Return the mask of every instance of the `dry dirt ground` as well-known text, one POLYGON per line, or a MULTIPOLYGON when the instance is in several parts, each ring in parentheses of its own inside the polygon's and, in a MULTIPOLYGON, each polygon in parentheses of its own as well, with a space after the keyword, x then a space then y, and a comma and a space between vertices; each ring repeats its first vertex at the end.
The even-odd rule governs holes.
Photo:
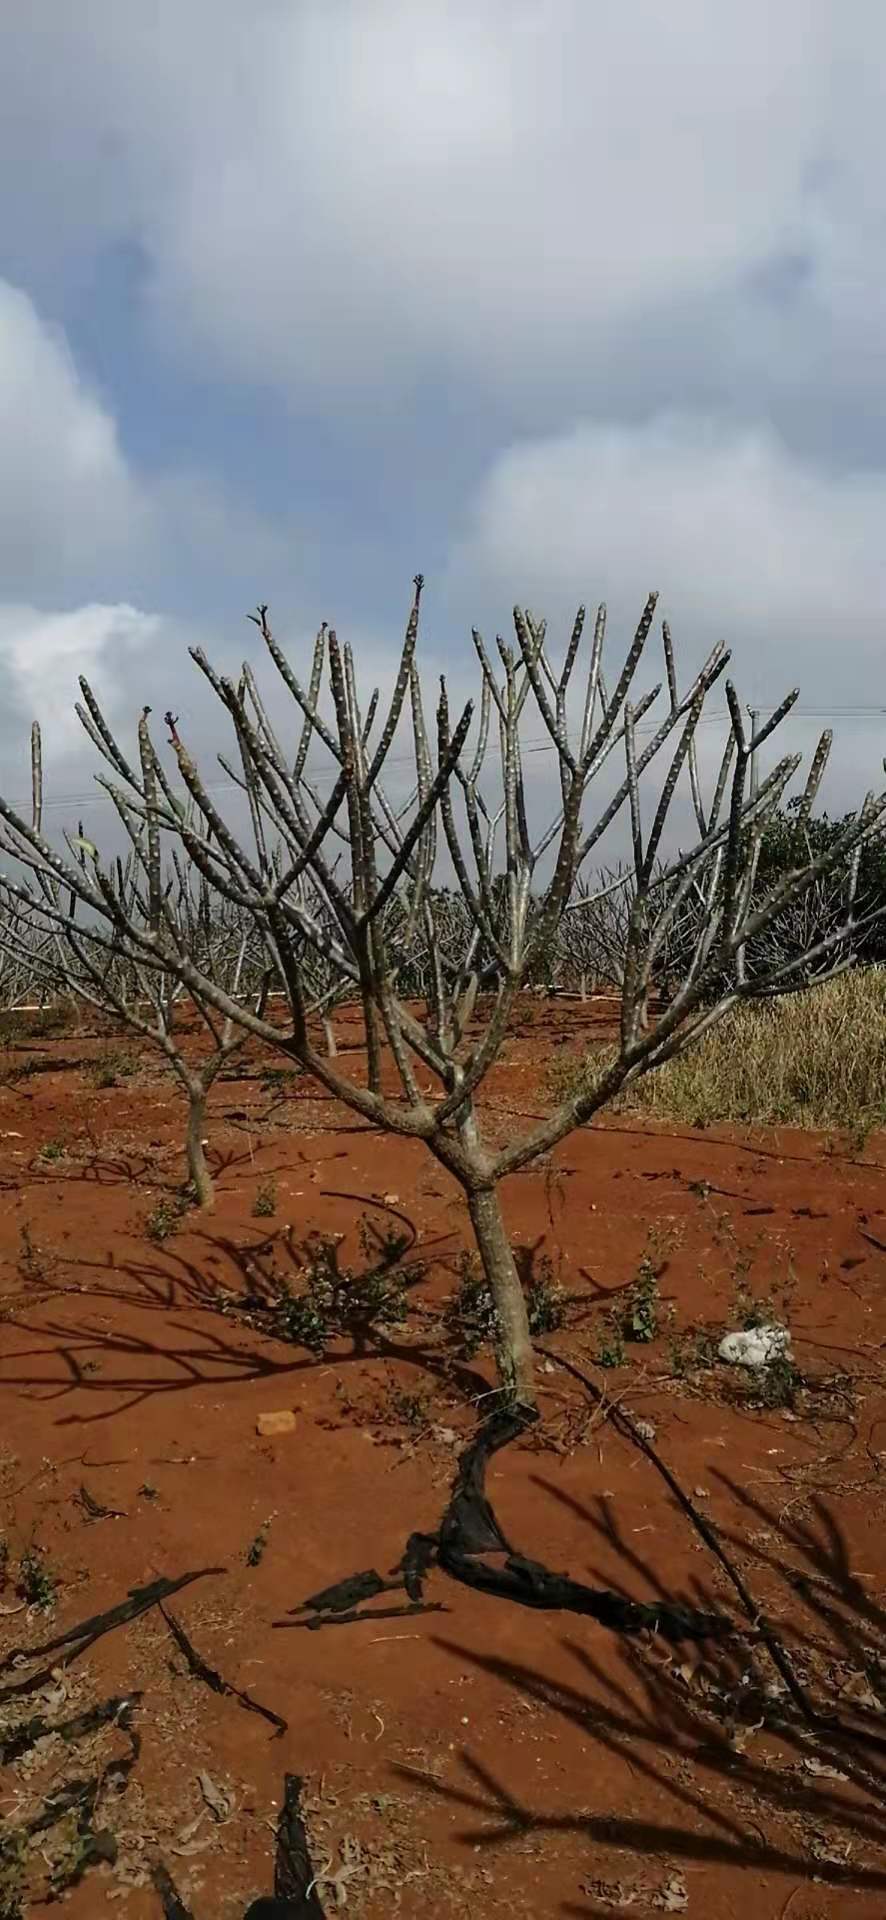
MULTIPOLYGON (((433 1529, 492 1374, 488 1353, 461 1362, 440 1336, 437 1306, 455 1288, 466 1231, 458 1192, 420 1149, 346 1123, 302 1081, 267 1079, 268 1061, 244 1057, 214 1090, 209 1124, 219 1197, 211 1215, 188 1214, 159 1242, 145 1228, 182 1182, 180 1098, 147 1056, 117 1087, 97 1085, 111 1042, 75 1033, 5 1047, 0 1090, 0 1510, 7 1560, 0 1599, 1 1913, 41 1913, 60 1892, 71 1920, 102 1912, 158 1920, 149 1866, 163 1858, 198 1920, 239 1920, 250 1897, 270 1891, 276 1814, 286 1770, 304 1775, 308 1822, 325 1910, 359 1916, 688 1914, 699 1919, 881 1920, 886 1911, 886 1541, 883 1530, 886 1451, 886 1144, 609 1122, 577 1135, 505 1191, 506 1216, 528 1278, 550 1272, 569 1298, 568 1323, 546 1340, 653 1431, 658 1450, 714 1528, 781 1637, 808 1692, 844 1732, 804 1727, 758 1642, 710 1648, 620 1637, 575 1614, 534 1612, 432 1576, 427 1596, 444 1610, 304 1631, 291 1616, 305 1596, 360 1568, 392 1569, 413 1528, 433 1529), (369 1341, 335 1340, 322 1358, 243 1323, 235 1307, 264 1271, 298 1275, 300 1245, 311 1232, 344 1234, 342 1258, 361 1268, 360 1220, 408 1239, 407 1262, 421 1261, 406 1321, 369 1341), (285 1734, 192 1676, 157 1606, 105 1636, 28 1695, 2 1693, 38 1668, 14 1649, 34 1647, 157 1578, 214 1568, 168 1603, 206 1663, 287 1721, 285 1734), (748 1312, 749 1298, 789 1319, 798 1374, 780 1405, 753 1406, 733 1371, 711 1361, 716 1338, 748 1312), (94 1825, 114 1835, 110 1855, 65 1891, 83 1848, 64 1791, 85 1778, 100 1781, 94 1825), (658 1319, 655 1339, 620 1343, 616 1323, 647 1301, 658 1319), (112 1698, 131 1704, 69 1739, 52 1730, 112 1698), (257 1435, 259 1414, 294 1409, 295 1430, 272 1441, 257 1435), (16 1729, 37 1713, 49 1729, 16 1758, 16 1729), (275 1182, 275 1214, 254 1216, 256 1193, 275 1182)), ((579 1383, 548 1361, 541 1375, 543 1427, 496 1461, 488 1486, 507 1535, 536 1561, 641 1599, 679 1598, 743 1614, 723 1572, 648 1460, 589 1403, 579 1383)), ((578 1013, 554 1008, 525 1018, 489 1088, 488 1125, 504 1138, 539 1110, 550 1057, 583 1041, 578 1013)))

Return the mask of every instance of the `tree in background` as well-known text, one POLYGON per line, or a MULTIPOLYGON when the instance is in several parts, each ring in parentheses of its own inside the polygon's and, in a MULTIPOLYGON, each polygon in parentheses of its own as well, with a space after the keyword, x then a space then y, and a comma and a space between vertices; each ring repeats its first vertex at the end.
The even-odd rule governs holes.
MULTIPOLYGON (((7 875, 0 884, 0 950, 10 958, 25 949, 32 979, 44 995, 80 1002, 109 1017, 159 1050, 187 1099, 185 1148, 190 1188, 198 1207, 211 1207, 215 1190, 205 1151, 207 1100, 219 1071, 248 1038, 242 1025, 202 1004, 191 1002, 177 968, 166 964, 167 938, 237 999, 264 1011, 271 971, 254 919, 213 897, 205 881, 172 849, 165 873, 161 868, 159 828, 147 810, 140 819, 130 811, 124 815, 131 850, 101 869, 96 848, 82 833, 68 837, 68 862, 26 861, 33 879, 30 886, 7 875), (104 912, 95 911, 88 874, 99 876, 104 912)), ((32 832, 39 836, 44 805, 39 725, 32 730, 32 832)), ((86 707, 80 715, 95 744, 103 743, 103 723, 90 689, 82 682, 86 707)), ((142 767, 151 765, 145 713, 138 725, 142 767)), ((118 773, 127 766, 121 757, 115 763, 118 773)))

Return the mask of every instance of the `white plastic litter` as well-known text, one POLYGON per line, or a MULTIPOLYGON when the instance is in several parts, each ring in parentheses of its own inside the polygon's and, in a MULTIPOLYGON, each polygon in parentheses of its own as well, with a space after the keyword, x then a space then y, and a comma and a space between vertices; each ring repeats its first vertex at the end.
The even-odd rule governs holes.
POLYGON ((788 1329, 775 1325, 769 1325, 729 1333, 722 1340, 718 1349, 719 1358, 728 1363, 754 1369, 763 1369, 775 1360, 791 1357, 791 1337, 788 1329))

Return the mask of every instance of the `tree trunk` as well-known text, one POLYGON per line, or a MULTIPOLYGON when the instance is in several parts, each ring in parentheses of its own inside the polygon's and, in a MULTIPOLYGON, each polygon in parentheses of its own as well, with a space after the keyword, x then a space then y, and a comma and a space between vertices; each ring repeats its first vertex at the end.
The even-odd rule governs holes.
POLYGON ((198 1090, 191 1088, 189 1092, 189 1110, 186 1143, 188 1170, 198 1206, 207 1209, 213 1207, 215 1196, 214 1185, 207 1163, 203 1144, 206 1106, 206 1093, 202 1088, 198 1090))
POLYGON ((497 1191, 493 1189, 468 1194, 468 1209, 484 1271, 497 1312, 500 1325, 498 1363, 503 1385, 521 1405, 535 1407, 534 1365, 525 1297, 504 1223, 497 1191))
POLYGON ((337 1057, 337 1046, 331 1020, 327 1017, 323 1015, 322 1022, 324 1033, 327 1057, 331 1059, 337 1057))

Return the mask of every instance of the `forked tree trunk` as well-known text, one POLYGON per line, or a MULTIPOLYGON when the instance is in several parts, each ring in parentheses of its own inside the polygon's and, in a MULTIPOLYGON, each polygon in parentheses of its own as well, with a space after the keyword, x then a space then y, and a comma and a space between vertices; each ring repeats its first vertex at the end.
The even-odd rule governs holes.
POLYGON ((526 1302, 503 1217, 497 1189, 492 1189, 467 1194, 468 1209, 484 1271, 498 1316, 500 1331, 498 1361, 504 1387, 524 1406, 535 1407, 534 1365, 526 1302))
POLYGON ((189 1176, 198 1206, 207 1210, 213 1206, 215 1198, 214 1185, 205 1156, 204 1137, 207 1092, 202 1087, 198 1089, 192 1086, 188 1089, 189 1106, 186 1145, 189 1176))

